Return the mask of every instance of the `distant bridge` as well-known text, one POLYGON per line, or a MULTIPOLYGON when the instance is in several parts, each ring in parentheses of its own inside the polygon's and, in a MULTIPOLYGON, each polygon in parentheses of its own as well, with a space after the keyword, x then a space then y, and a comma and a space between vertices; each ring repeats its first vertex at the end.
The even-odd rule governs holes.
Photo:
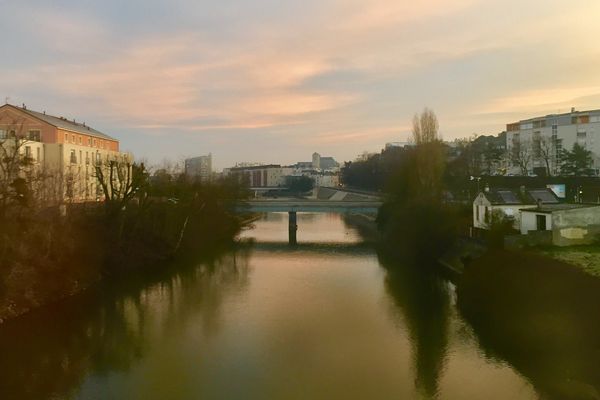
POLYGON ((241 207, 239 211, 260 212, 305 212, 328 213, 332 212, 345 213, 377 213, 379 208, 383 202, 374 200, 358 201, 341 201, 323 200, 301 199, 296 200, 286 199, 273 199, 271 200, 253 200, 246 203, 246 207, 241 207))
POLYGON ((382 202, 380 198, 376 195, 352 192, 336 188, 317 188, 310 198, 300 199, 292 198, 270 199, 256 199, 246 202, 245 205, 238 207, 238 212, 287 212, 289 216, 289 244, 297 244, 296 233, 298 228, 297 221, 297 212, 328 213, 348 213, 377 214, 382 202))

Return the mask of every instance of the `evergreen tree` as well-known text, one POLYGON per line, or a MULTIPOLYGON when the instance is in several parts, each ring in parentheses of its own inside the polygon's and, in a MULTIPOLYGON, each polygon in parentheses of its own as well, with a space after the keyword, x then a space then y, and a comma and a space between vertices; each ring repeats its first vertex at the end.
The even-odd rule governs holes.
POLYGON ((588 150, 583 146, 577 143, 575 143, 571 151, 563 150, 561 154, 561 172, 563 175, 576 176, 586 176, 593 175, 593 170, 591 167, 593 163, 592 152, 588 150))

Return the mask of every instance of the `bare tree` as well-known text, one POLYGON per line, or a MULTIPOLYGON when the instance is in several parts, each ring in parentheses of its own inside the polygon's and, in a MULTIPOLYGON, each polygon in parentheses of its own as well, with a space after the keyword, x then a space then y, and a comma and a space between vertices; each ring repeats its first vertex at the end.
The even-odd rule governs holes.
POLYGON ((420 115, 416 114, 413 119, 413 138, 416 145, 415 150, 415 166, 414 177, 416 180, 416 186, 412 189, 419 192, 414 194, 427 200, 436 201, 441 199, 442 189, 442 180, 445 164, 445 151, 438 132, 439 126, 435 113, 426 107, 420 115))
POLYGON ((6 128, 8 129, 1 131, 0 142, 0 201, 1 213, 5 212, 10 203, 22 203, 27 200, 27 187, 28 185, 25 174, 29 166, 31 166, 33 160, 29 154, 25 151, 28 140, 23 135, 23 124, 15 121, 6 128))
POLYGON ((122 209, 132 200, 143 186, 147 184, 147 179, 148 175, 146 171, 143 163, 138 165, 130 162, 129 160, 118 160, 114 159, 103 162, 99 159, 95 166, 95 176, 102 191, 105 203, 110 212, 118 213, 122 209))
POLYGON ((544 162, 546 168, 546 172, 547 176, 552 176, 552 171, 551 166, 555 159, 556 147, 554 141, 551 137, 545 136, 539 137, 539 143, 537 146, 538 158, 544 162))
POLYGON ((532 148, 531 141, 527 140, 519 140, 513 144, 511 155, 511 161, 520 168, 522 175, 526 176, 528 175, 529 167, 532 161, 533 157, 533 153, 532 148))
POLYGON ((440 140, 438 132, 439 128, 439 124, 435 113, 430 108, 425 108, 421 114, 415 114, 413 118, 413 129, 412 133, 414 142, 417 145, 428 143, 436 142, 440 140))

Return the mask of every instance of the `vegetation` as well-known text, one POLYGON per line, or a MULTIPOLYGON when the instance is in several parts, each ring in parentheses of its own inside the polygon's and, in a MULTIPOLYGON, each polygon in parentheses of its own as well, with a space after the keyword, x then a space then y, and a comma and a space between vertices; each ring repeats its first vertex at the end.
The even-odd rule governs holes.
POLYGON ((426 109, 419 115, 415 115, 413 122, 413 137, 415 145, 405 149, 386 185, 386 200, 379 213, 377 222, 385 241, 396 248, 401 247, 404 255, 411 253, 416 259, 435 259, 443 253, 453 241, 456 223, 453 211, 443 203, 444 185, 444 172, 446 164, 446 153, 438 132, 438 121, 433 111, 426 109))
POLYGON ((306 176, 289 176, 287 179, 287 184, 289 192, 299 195, 308 192, 312 190, 314 185, 314 181, 310 177, 306 176))
POLYGON ((96 166, 96 177, 104 195, 103 203, 77 203, 63 192, 66 177, 64 173, 46 170, 34 164, 23 150, 24 140, 18 136, 1 141, 0 178, 0 319, 20 314, 32 308, 84 290, 105 277, 136 273, 146 273, 162 265, 159 261, 175 257, 186 257, 230 243, 245 223, 229 210, 248 195, 236 181, 226 180, 210 183, 188 180, 182 174, 163 171, 152 174, 142 165, 113 160, 101 168, 96 166))
POLYGON ((560 159, 561 163, 561 173, 570 176, 588 176, 593 175, 593 171, 591 167, 593 163, 592 152, 579 144, 580 143, 575 143, 571 151, 565 150, 562 151, 560 159))

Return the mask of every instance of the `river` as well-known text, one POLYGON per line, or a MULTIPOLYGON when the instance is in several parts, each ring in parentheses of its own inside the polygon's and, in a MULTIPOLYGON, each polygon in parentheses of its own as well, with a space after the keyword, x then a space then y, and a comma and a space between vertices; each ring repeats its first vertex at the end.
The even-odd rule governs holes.
MULTIPOLYGON (((501 318, 486 319, 489 310, 466 306, 460 297, 494 308, 498 302, 489 305, 468 285, 460 290, 441 276, 410 267, 399 266, 363 242, 358 230, 338 214, 298 214, 298 246, 293 248, 287 245, 287 214, 267 214, 241 236, 255 243, 216 257, 193 268, 189 267, 145 283, 135 282, 66 301, 11 322, 0 328, 0 399, 421 399, 523 399, 558 398, 568 392, 569 398, 597 398, 598 347, 593 338, 580 338, 592 353, 581 374, 569 375, 570 364, 544 375, 546 362, 554 362, 551 348, 547 359, 519 364, 527 338, 515 334, 515 339, 495 337, 490 328, 507 322, 501 318), (545 378, 554 382, 562 378, 577 382, 565 389, 545 385, 545 378)), ((523 320, 535 320, 536 311, 530 309, 523 320)), ((563 346, 560 337, 547 346, 563 346)))

